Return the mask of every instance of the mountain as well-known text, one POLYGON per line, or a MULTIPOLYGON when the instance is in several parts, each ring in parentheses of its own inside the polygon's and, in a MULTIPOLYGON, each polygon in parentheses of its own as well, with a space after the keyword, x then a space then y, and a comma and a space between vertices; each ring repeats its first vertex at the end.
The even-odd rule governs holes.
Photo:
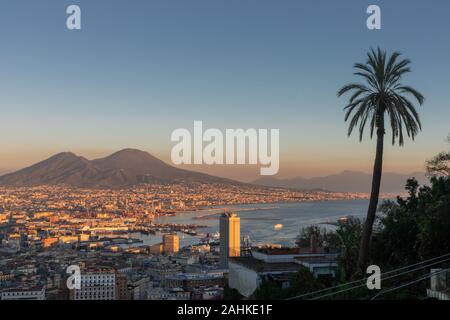
MULTIPOLYGON (((370 192, 371 186, 372 176, 368 173, 353 171, 344 171, 338 174, 335 174, 322 177, 308 178, 299 177, 288 179, 280 179, 273 177, 263 177, 251 182, 255 184, 272 187, 283 187, 304 190, 321 189, 338 192, 370 192)), ((381 192, 388 193, 399 193, 404 192, 404 187, 408 178, 414 177, 422 184, 426 184, 427 180, 424 172, 418 172, 410 174, 402 174, 385 172, 382 178, 381 192)))
MULTIPOLYGON (((0 176, 0 185, 7 186, 27 186, 63 184, 78 187, 118 188, 131 186, 141 183, 172 183, 181 182, 220 183, 238 185, 243 183, 232 180, 177 168, 167 164, 159 159, 146 152, 135 149, 124 149, 101 159, 89 160, 70 152, 59 153, 43 161, 18 171, 0 176)), ((302 190, 323 190, 347 192, 370 192, 371 180, 371 175, 363 172, 345 171, 341 173, 322 177, 310 178, 297 177, 290 179, 281 179, 267 176, 259 178, 251 183, 262 186, 291 188, 302 190)), ((406 180, 411 177, 416 177, 421 184, 425 184, 427 181, 423 172, 409 174, 383 173, 381 192, 390 193, 403 193, 406 180)))
POLYGON ((78 187, 125 187, 143 183, 163 183, 186 182, 217 183, 234 184, 238 185, 242 183, 231 180, 217 177, 197 172, 179 169, 169 165, 146 152, 134 149, 124 149, 104 158, 91 160, 76 155, 70 152, 60 153, 34 165, 15 172, 0 176, 0 185, 15 186, 55 185, 62 184, 78 187))

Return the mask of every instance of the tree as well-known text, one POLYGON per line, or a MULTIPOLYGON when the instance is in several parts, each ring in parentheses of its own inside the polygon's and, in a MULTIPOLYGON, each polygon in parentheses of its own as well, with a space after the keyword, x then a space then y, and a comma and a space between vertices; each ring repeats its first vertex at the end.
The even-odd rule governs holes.
MULTIPOLYGON (((435 259, 449 253, 450 245, 450 177, 439 177, 430 179, 430 185, 420 186, 415 178, 408 179, 405 188, 408 195, 404 197, 398 197, 395 201, 385 200, 380 207, 381 213, 377 218, 373 234, 371 256, 372 263, 377 265, 385 272, 410 265, 413 265, 434 258, 432 268, 448 268, 450 264, 446 259, 435 259)), ((380 299, 417 299, 425 296, 426 287, 430 284, 428 279, 384 295, 380 299)), ((416 280, 428 274, 429 270, 423 268, 415 269, 409 268, 407 272, 393 279, 383 278, 382 286, 386 288, 416 280)), ((354 299, 369 298, 374 296, 374 292, 362 288, 358 290, 353 290, 334 296, 334 298, 345 299, 354 299)), ((342 256, 341 268, 354 262, 353 258, 342 256)))
POLYGON ((437 257, 448 253, 450 246, 450 177, 431 178, 431 186, 424 186, 420 187, 415 179, 409 179, 405 188, 408 192, 408 197, 404 198, 398 197, 396 202, 392 201, 386 201, 381 205, 382 214, 380 221, 380 229, 374 236, 373 254, 374 262, 381 267, 387 270, 416 263, 420 261, 437 257))
POLYGON ((227 285, 225 285, 224 288, 224 295, 223 299, 226 300, 242 300, 242 296, 240 295, 239 291, 233 288, 231 288, 227 285))
POLYGON ((325 288, 329 284, 326 279, 315 278, 308 268, 300 266, 298 271, 290 275, 288 282, 289 282, 290 286, 283 289, 280 283, 271 279, 264 279, 252 295, 252 299, 259 300, 277 300, 284 299, 300 295, 325 288))
POLYGON ((408 191, 408 197, 405 199, 398 197, 396 202, 387 199, 380 207, 381 215, 379 220, 380 224, 380 231, 374 235, 373 248, 373 260, 384 269, 390 270, 398 267, 416 263, 418 259, 418 245, 419 224, 417 211, 418 201, 417 195, 418 183, 415 179, 408 179, 405 189, 408 191))
POLYGON ((288 290, 282 288, 276 281, 269 279, 264 279, 259 286, 252 295, 252 299, 257 300, 282 300, 288 298, 289 296, 288 290))
MULTIPOLYGON (((428 176, 433 177, 446 176, 450 176, 450 151, 448 152, 442 152, 437 155, 427 162, 427 172, 428 176)), ((447 141, 450 145, 450 133, 447 138, 447 141)))
POLYGON ((449 253, 450 243, 450 177, 437 177, 431 178, 431 187, 426 186, 421 188, 418 195, 419 200, 418 209, 418 214, 421 218, 419 225, 420 231, 418 236, 419 240, 419 254, 422 259, 428 259, 445 254, 449 253))
POLYGON ((330 240, 330 246, 339 249, 340 254, 338 260, 340 268, 341 280, 349 280, 356 272, 356 263, 358 255, 358 251, 362 230, 362 224, 360 220, 351 216, 344 222, 340 222, 336 231, 329 236, 330 240))
POLYGON ((422 106, 424 99, 423 95, 412 87, 402 85, 400 81, 404 75, 410 72, 410 59, 400 59, 401 54, 395 51, 388 59, 386 51, 372 49, 367 55, 367 60, 365 64, 358 63, 354 64, 355 74, 365 81, 360 83, 351 83, 341 88, 338 92, 339 97, 347 93, 351 94, 346 108, 345 121, 350 120, 348 131, 348 137, 358 125, 360 142, 363 136, 366 125, 370 125, 370 138, 376 132, 377 140, 370 199, 359 250, 358 263, 359 270, 363 271, 367 265, 369 256, 371 237, 378 204, 382 172, 384 141, 386 122, 390 124, 392 135, 392 145, 398 142, 401 147, 404 143, 404 129, 408 137, 414 139, 421 129, 420 119, 415 105, 409 98, 411 97, 422 106))
POLYGON ((299 234, 296 239, 296 245, 299 247, 310 247, 312 239, 318 246, 319 246, 323 244, 324 241, 327 241, 327 236, 328 236, 327 232, 325 228, 320 228, 319 226, 315 225, 310 225, 312 226, 308 226, 301 229, 299 234))

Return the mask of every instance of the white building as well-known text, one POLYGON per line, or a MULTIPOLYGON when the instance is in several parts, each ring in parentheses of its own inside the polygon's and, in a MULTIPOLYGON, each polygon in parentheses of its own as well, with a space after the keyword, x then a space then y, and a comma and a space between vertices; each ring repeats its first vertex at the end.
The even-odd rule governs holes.
POLYGON ((103 272, 82 274, 80 277, 81 283, 81 289, 74 289, 73 296, 74 300, 116 300, 116 274, 112 271, 110 272, 103 272))
POLYGON ((0 300, 45 300, 45 286, 41 286, 43 287, 26 288, 22 288, 10 289, 5 290, 0 293, 0 300))
POLYGON ((427 297, 440 300, 450 300, 450 290, 447 285, 447 275, 449 272, 444 269, 431 269, 430 272, 431 277, 430 278, 430 287, 427 291, 427 297))
POLYGON ((238 257, 229 259, 229 266, 228 283, 229 287, 238 290, 240 294, 247 298, 251 296, 260 285, 263 280, 269 278, 282 278, 299 271, 302 266, 308 268, 315 277, 326 276, 334 277, 337 264, 336 260, 337 254, 324 253, 319 250, 315 250, 312 254, 308 248, 304 249, 298 248, 281 248, 277 249, 264 249, 252 250, 252 256, 248 257, 238 257))

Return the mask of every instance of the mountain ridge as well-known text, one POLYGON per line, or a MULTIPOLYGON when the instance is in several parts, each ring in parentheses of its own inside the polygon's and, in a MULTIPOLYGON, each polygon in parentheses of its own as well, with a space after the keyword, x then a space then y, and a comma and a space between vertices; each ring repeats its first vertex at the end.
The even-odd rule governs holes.
MULTIPOLYGON (((235 185, 245 185, 246 183, 189 170, 174 167, 155 157, 147 152, 136 149, 126 148, 113 153, 105 157, 89 160, 72 152, 61 152, 28 167, 0 176, 0 185, 7 186, 67 185, 77 187, 114 188, 127 187, 144 183, 175 183, 182 182, 221 183, 235 185)), ((306 191, 357 192, 370 192, 371 180, 371 175, 365 172, 346 170, 339 173, 321 177, 305 178, 301 176, 287 179, 282 179, 271 176, 263 176, 249 183, 251 184, 267 187, 289 188, 306 191)), ((407 179, 414 176, 418 179, 420 184, 427 184, 424 172, 417 172, 409 174, 387 172, 383 174, 381 192, 388 193, 400 193, 404 191, 404 186, 407 179)))
POLYGON ((78 187, 106 187, 111 188, 132 186, 142 183, 162 183, 185 182, 220 183, 242 185, 243 183, 229 179, 214 176, 194 171, 176 168, 166 163, 147 152, 136 149, 126 148, 105 157, 91 160, 86 159, 71 152, 61 152, 35 164, 17 171, 0 176, 0 185, 9 186, 67 185, 78 187))
MULTIPOLYGON (((328 190, 334 192, 370 192, 372 176, 371 174, 359 171, 344 170, 342 172, 321 177, 305 178, 301 176, 287 179, 282 179, 274 177, 261 177, 249 183, 270 187, 279 187, 296 189, 301 190, 308 190, 317 189, 328 190)), ((427 184, 427 180, 424 172, 416 172, 409 174, 404 174, 389 172, 384 172, 382 179, 381 192, 388 193, 399 193, 404 192, 404 187, 408 178, 414 177, 418 180, 420 184, 427 184)))

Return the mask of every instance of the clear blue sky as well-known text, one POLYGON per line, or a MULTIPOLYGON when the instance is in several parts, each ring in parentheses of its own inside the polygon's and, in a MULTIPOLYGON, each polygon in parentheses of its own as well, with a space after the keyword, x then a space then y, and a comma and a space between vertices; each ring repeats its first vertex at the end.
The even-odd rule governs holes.
MULTIPOLYGON (((263 0, 81 0, 2 0, 0 4, 0 79, 1 141, 0 169, 17 168, 42 159, 56 152, 69 150, 90 157, 100 156, 124 147, 134 147, 146 150, 167 160, 171 149, 170 132, 179 127, 192 128, 193 120, 203 120, 206 127, 229 128, 280 128, 282 175, 321 175, 346 169, 370 171, 375 146, 367 137, 361 145, 355 137, 347 140, 342 108, 346 100, 335 98, 339 86, 354 80, 352 69, 353 62, 364 62, 367 49, 378 46, 399 51, 412 60, 413 73, 402 81, 419 89, 428 99, 420 111, 424 129, 414 144, 409 143, 403 148, 389 147, 386 152, 386 168, 391 171, 408 172, 423 169, 423 160, 446 147, 444 139, 450 129, 450 22, 450 1, 410 1, 316 0, 312 1, 263 0), (77 3, 82 9, 82 31, 68 31, 65 26, 66 6, 77 3), (382 10, 382 31, 369 31, 366 27, 366 9, 369 4, 379 4, 382 10)), ((208 171, 227 176, 219 167, 208 171)))

